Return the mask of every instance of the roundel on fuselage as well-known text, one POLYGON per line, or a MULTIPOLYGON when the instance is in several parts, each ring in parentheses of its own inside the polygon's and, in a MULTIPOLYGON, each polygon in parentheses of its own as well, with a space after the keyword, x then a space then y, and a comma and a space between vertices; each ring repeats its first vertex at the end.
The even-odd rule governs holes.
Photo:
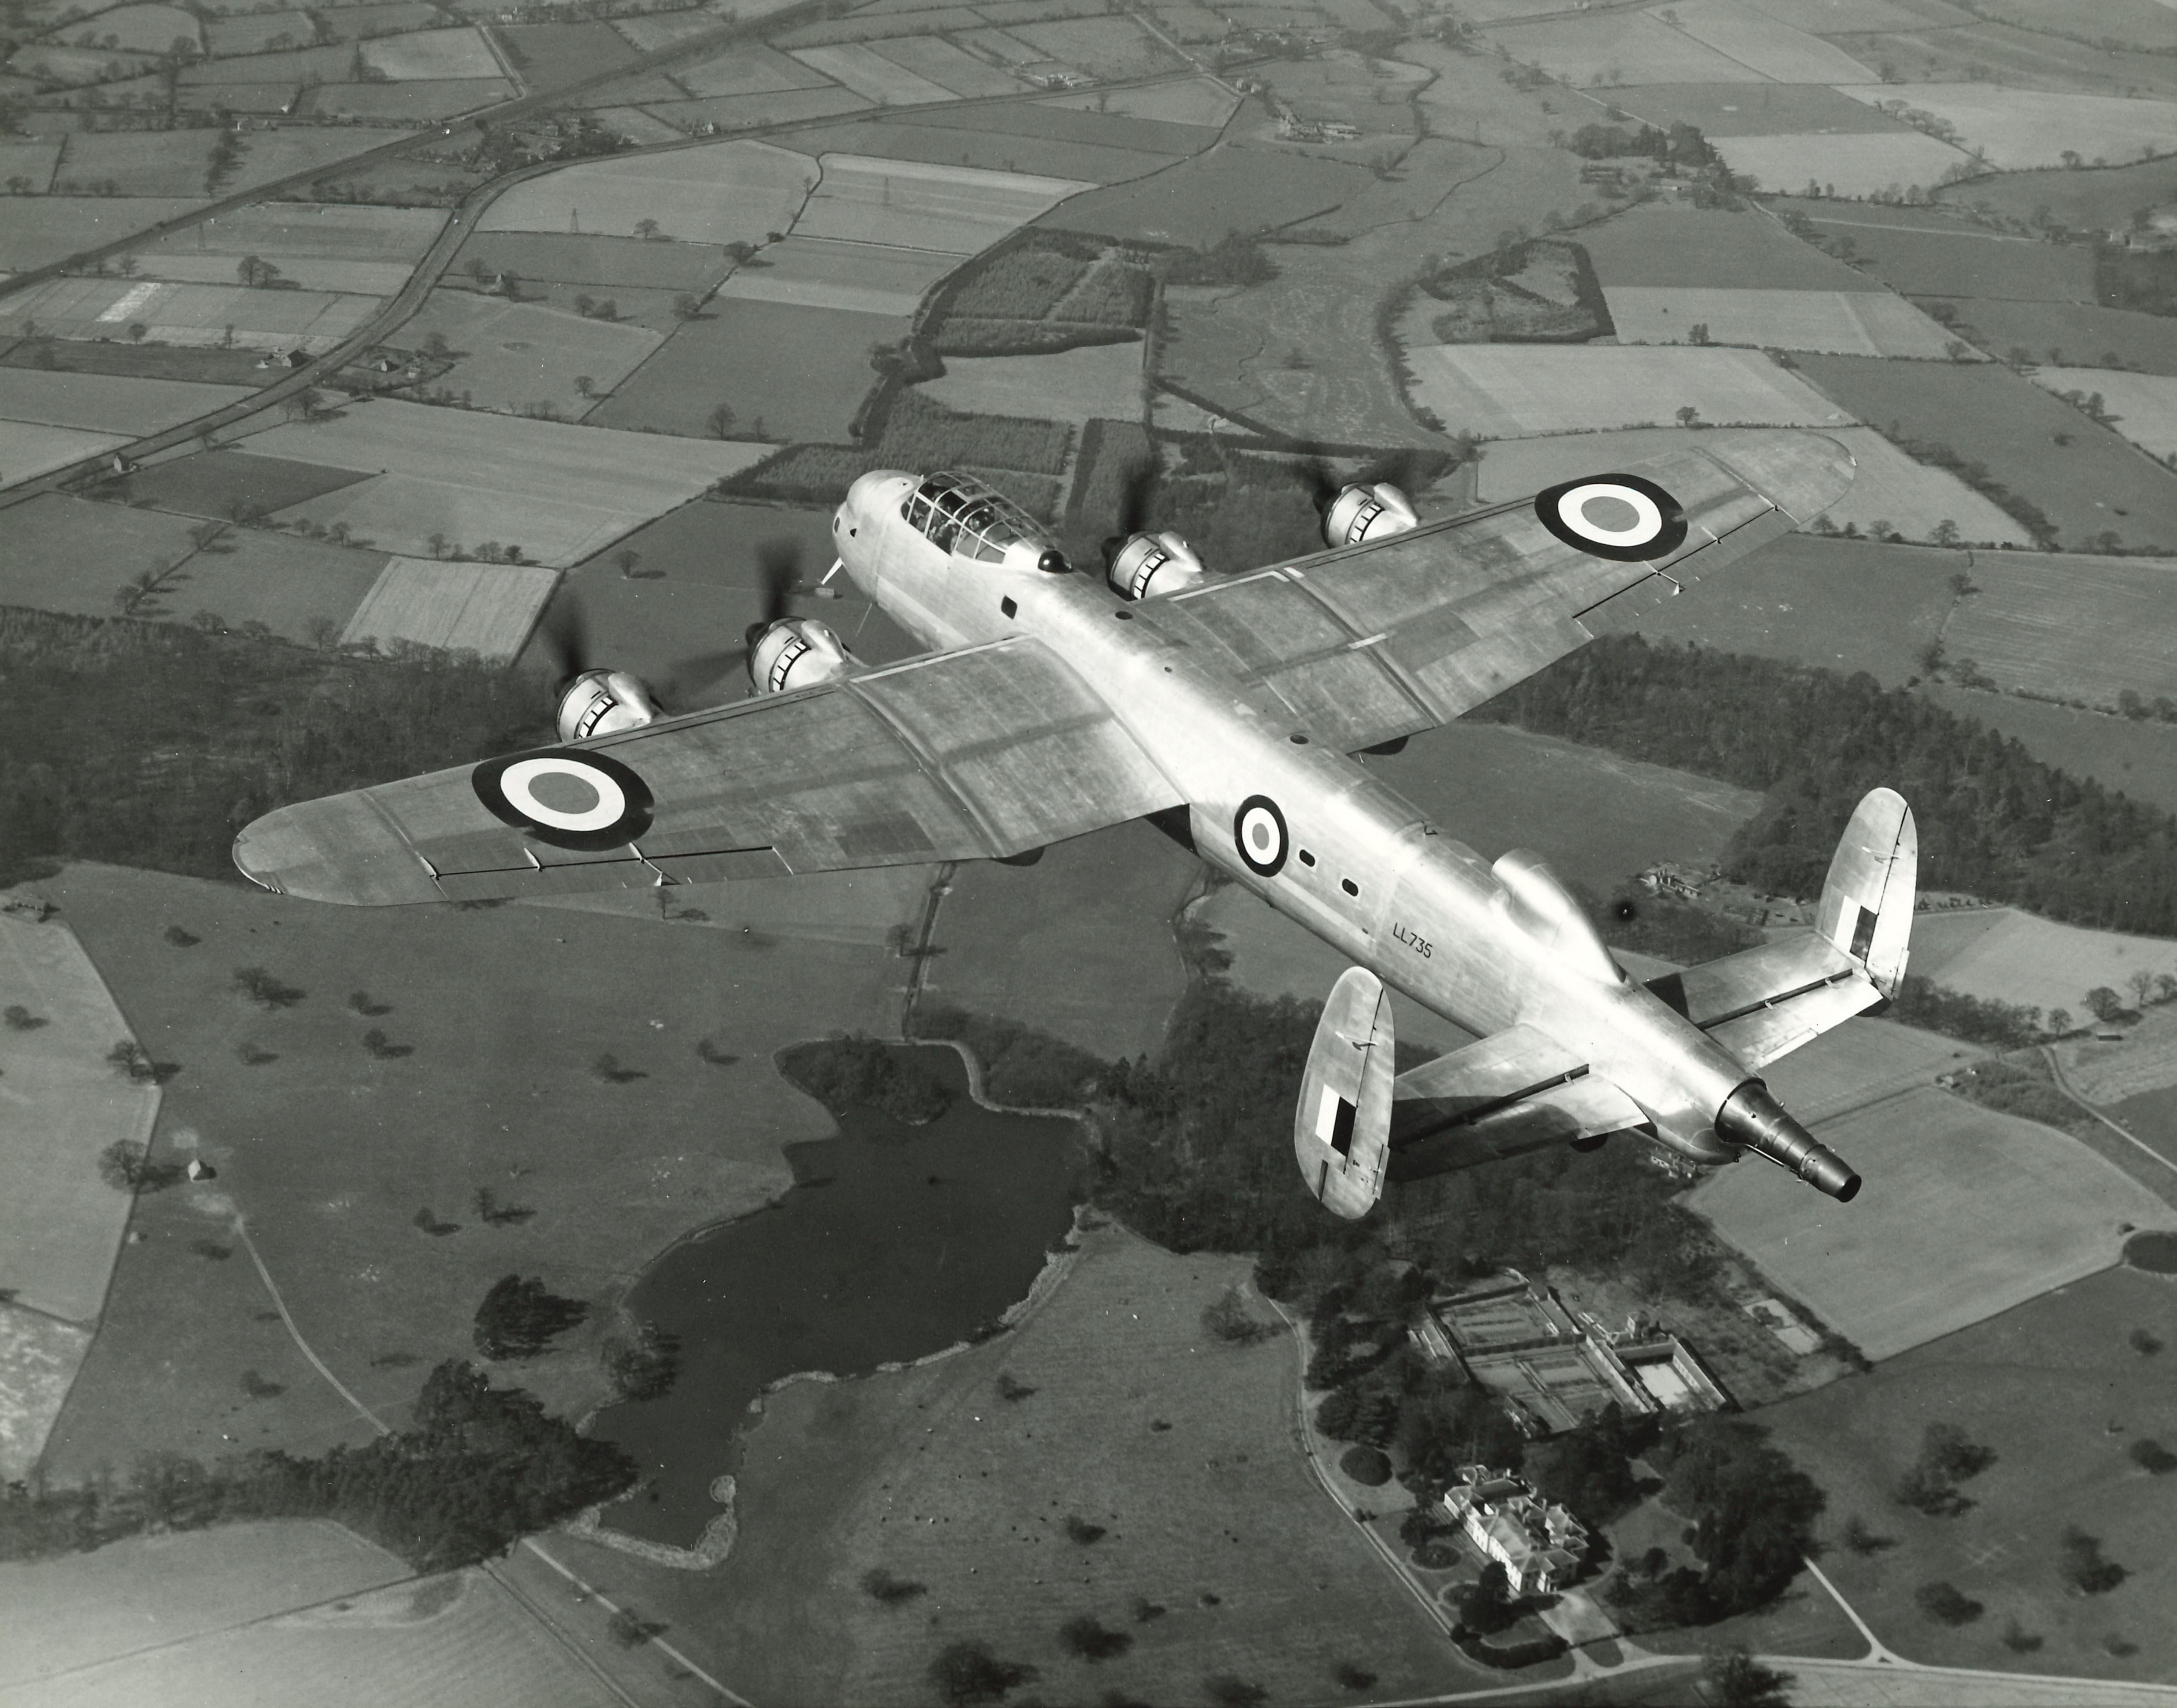
POLYGON ((1274 876, 1285 865, 1289 849, 1289 837, 1285 820, 1277 804, 1266 795, 1256 794, 1241 802, 1234 819, 1234 838, 1240 857, 1252 871, 1263 877, 1274 876))
POLYGON ((1558 540, 1587 554, 1618 561, 1646 561, 1667 557, 1683 545, 1688 529, 1683 505, 1666 488, 1640 477, 1619 472, 1584 477, 1549 488, 1536 496, 1535 510, 1542 525, 1558 540))
POLYGON ((600 752, 562 748, 544 750, 493 760, 474 768, 471 783, 480 802, 500 821, 526 831, 539 841, 570 850, 596 852, 622 845, 647 832, 652 821, 655 804, 645 781, 630 767, 600 752))

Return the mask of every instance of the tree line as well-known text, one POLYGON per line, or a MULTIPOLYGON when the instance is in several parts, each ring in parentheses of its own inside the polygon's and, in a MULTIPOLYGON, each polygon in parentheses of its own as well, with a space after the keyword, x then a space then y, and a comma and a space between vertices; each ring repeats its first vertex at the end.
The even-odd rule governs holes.
POLYGON ((1574 653, 1470 713, 1764 792, 1763 807, 1734 837, 1723 858, 1727 876, 1765 890, 1805 897, 1818 893, 1846 821, 1867 789, 1886 783, 1910 801, 1918 824, 1921 882, 2020 905, 2060 921, 2133 932, 2177 936, 2177 819, 2036 760, 2019 741, 1871 677, 1627 636, 1608 636, 1574 653))
POLYGON ((548 696, 532 675, 417 647, 379 659, 172 625, 83 618, 0 607, 0 717, 11 734, 0 756, 0 886, 51 872, 60 860, 89 859, 209 877, 232 877, 230 845, 241 827, 272 807, 548 741, 548 696))
POLYGON ((169 1451, 142 1454, 125 1480, 103 1476, 79 1487, 57 1489, 19 1481, 0 1491, 0 1560, 24 1560, 94 1548, 129 1535, 245 1520, 307 1517, 334 1519, 400 1556, 419 1573, 441 1573, 504 1552, 516 1540, 622 1492, 636 1481, 635 1464, 617 1444, 581 1438, 566 1420, 547 1415, 539 1399, 519 1388, 494 1388, 476 1367, 455 1359, 439 1365, 423 1385, 410 1427, 357 1448, 340 1445, 314 1459, 263 1449, 226 1457, 210 1465, 169 1451))

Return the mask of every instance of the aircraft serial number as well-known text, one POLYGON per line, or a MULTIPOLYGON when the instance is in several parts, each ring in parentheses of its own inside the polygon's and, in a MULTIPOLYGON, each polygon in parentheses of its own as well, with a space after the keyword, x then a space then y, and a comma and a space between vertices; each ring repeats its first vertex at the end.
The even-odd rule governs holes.
POLYGON ((1423 958, 1432 958, 1432 947, 1431 943, 1413 932, 1401 923, 1394 923, 1394 939, 1413 949, 1423 958))

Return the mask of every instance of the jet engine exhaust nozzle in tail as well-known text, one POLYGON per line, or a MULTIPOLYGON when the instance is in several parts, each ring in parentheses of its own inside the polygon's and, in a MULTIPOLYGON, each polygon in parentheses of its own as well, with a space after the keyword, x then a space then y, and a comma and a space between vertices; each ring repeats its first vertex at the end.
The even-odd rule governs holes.
POLYGON ((1718 1135, 1727 1142, 1757 1152, 1841 1203, 1851 1201, 1861 1187, 1861 1177, 1783 1110, 1760 1080, 1749 1080, 1731 1094, 1714 1122, 1718 1135))

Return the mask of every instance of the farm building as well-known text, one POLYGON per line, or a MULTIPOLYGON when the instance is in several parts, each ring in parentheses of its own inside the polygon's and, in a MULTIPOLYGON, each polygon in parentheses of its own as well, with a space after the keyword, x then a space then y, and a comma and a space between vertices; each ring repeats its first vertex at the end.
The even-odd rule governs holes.
POLYGON ((1512 1475, 1478 1464, 1460 1467, 1459 1479, 1443 1498, 1443 1507, 1487 1558, 1503 1563, 1510 1591, 1514 1596, 1554 1593, 1578 1572, 1588 1547, 1588 1532, 1565 1507, 1538 1498, 1531 1485, 1512 1475))
POLYGON ((1523 1431, 1536 1437, 1568 1430, 1612 1404, 1632 1414, 1719 1410, 1729 1402, 1727 1394, 1688 1346, 1657 1326, 1633 1318, 1618 1332, 1567 1310, 1552 1290, 1510 1270, 1477 1288, 1432 1300, 1414 1336, 1426 1355, 1446 1348, 1469 1378, 1496 1393, 1507 1412, 1523 1431))

